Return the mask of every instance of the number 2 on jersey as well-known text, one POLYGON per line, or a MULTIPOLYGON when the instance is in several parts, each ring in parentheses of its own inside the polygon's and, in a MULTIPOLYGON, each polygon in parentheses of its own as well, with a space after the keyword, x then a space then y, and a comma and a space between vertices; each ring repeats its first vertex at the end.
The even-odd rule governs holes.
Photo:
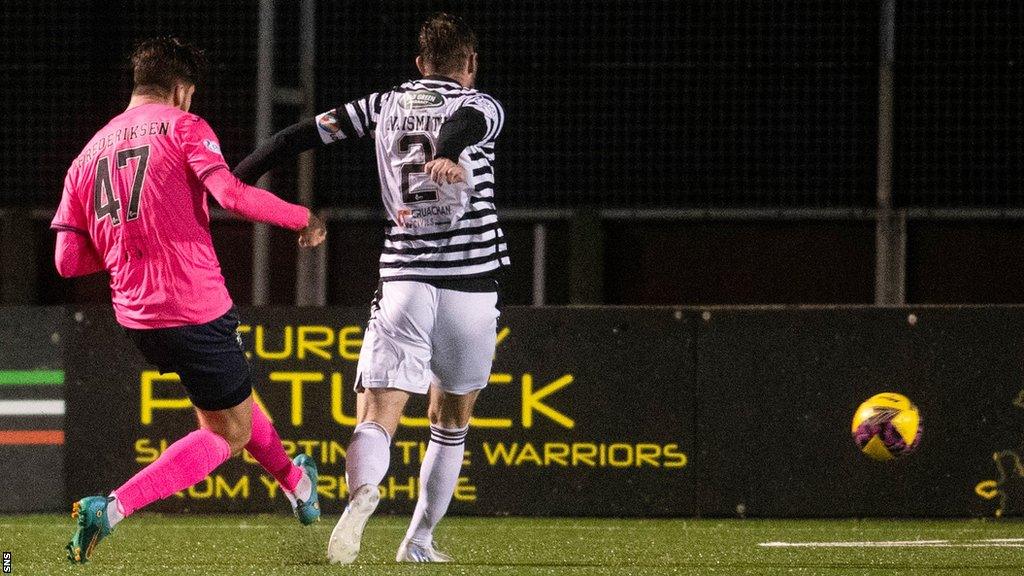
MULTIPOLYGON (((101 220, 109 215, 112 226, 119 226, 121 222, 120 210, 121 206, 119 196, 113 187, 113 177, 110 166, 110 158, 105 156, 99 159, 97 163, 97 170, 94 185, 94 208, 96 219, 101 220)), ((126 221, 132 221, 138 218, 141 192, 144 184, 150 149, 149 145, 118 151, 116 155, 116 163, 119 170, 128 167, 128 159, 137 158, 136 168, 129 200, 126 221)))
POLYGON ((433 159, 434 150, 433 143, 429 135, 425 133, 410 133, 402 136, 398 143, 399 152, 403 154, 409 153, 413 146, 420 146, 423 156, 423 161, 406 163, 401 168, 401 190, 403 203, 408 204, 436 201, 438 197, 436 188, 423 190, 415 192, 410 192, 410 175, 415 174, 423 174, 424 165, 433 159))

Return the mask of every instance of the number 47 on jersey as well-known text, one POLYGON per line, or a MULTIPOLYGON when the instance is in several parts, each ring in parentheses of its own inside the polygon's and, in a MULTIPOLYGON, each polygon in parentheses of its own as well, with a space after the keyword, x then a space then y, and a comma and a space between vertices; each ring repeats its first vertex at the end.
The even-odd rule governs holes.
MULTIPOLYGON (((95 216, 98 221, 109 216, 112 226, 118 226, 122 223, 121 214, 121 204, 118 193, 114 189, 112 171, 110 165, 110 157, 105 156, 98 160, 93 190, 95 216)), ((136 159, 132 188, 130 192, 126 220, 131 221, 138 218, 141 192, 144 184, 150 151, 149 144, 139 147, 121 150, 116 153, 116 169, 121 170, 129 167, 129 160, 136 159)))

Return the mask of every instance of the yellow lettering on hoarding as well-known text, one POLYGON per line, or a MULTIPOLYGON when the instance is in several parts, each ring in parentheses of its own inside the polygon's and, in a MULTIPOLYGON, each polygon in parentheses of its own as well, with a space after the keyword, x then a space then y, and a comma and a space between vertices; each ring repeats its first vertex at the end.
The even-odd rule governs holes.
POLYGON ((408 500, 415 500, 417 493, 417 482, 415 477, 409 477, 405 482, 401 483, 397 482, 396 477, 388 477, 386 487, 381 485, 382 497, 390 499, 395 499, 397 494, 402 493, 406 494, 408 500))
POLYGON ((525 443, 523 446, 515 460, 515 465, 519 466, 528 461, 537 465, 543 465, 543 462, 532 443, 525 443))
POLYGON ((544 466, 550 466, 554 463, 563 466, 568 466, 568 459, 570 452, 570 445, 563 443, 550 443, 545 445, 544 456, 544 466))
POLYGON ((633 462, 633 446, 626 444, 619 443, 611 445, 608 449, 608 462, 612 467, 621 468, 627 468, 632 466, 633 462))
POLYGON ((496 348, 503 343, 506 338, 511 334, 511 330, 507 327, 502 327, 504 328, 500 329, 496 337, 496 345, 495 343, 496 348))
MULTIPOLYGON (((489 429, 508 429, 512 428, 512 419, 508 418, 486 418, 474 416, 470 421, 471 427, 489 429)), ((489 384, 510 384, 513 380, 512 374, 492 373, 488 379, 489 384)))
POLYGON ((412 449, 418 448, 420 443, 415 441, 397 441, 393 443, 401 452, 401 462, 405 465, 409 465, 414 463, 412 449))
POLYGON ((459 501, 470 502, 475 502, 477 499, 477 492, 476 487, 471 484, 469 478, 465 477, 459 477, 454 493, 454 498, 459 501))
POLYGON ((206 499, 213 496, 214 484, 211 478, 208 476, 198 483, 192 486, 187 490, 189 497, 199 499, 206 499))
POLYGON ((278 483, 273 477, 269 477, 265 475, 260 475, 260 481, 266 488, 268 493, 268 497, 272 499, 275 498, 279 487, 278 483))
POLYGON ((573 383, 573 376, 567 374, 553 381, 539 390, 533 391, 533 378, 531 374, 527 373, 522 375, 522 419, 524 428, 532 428, 534 420, 533 413, 538 412, 546 416, 553 421, 568 429, 572 429, 575 423, 572 419, 540 401, 573 383))
MULTIPOLYGON (((236 483, 232 484, 223 477, 219 475, 208 476, 198 483, 187 489, 187 493, 190 498, 197 499, 226 498, 230 499, 241 498, 245 499, 249 498, 250 489, 249 476, 241 476, 236 483)), ((176 494, 182 496, 182 491, 176 494)))
POLYGON ((342 499, 347 497, 347 490, 343 482, 334 476, 324 475, 319 475, 317 491, 321 498, 334 499, 336 494, 338 494, 338 498, 342 499))
POLYGON ((338 352, 342 359, 350 361, 358 361, 363 341, 362 336, 362 328, 358 326, 346 326, 339 331, 338 340, 338 352))
POLYGON ((140 438, 135 441, 134 446, 136 454, 136 462, 140 464, 148 464, 156 460, 167 447, 166 440, 161 441, 158 446, 154 446, 152 440, 147 438, 140 438))
POLYGON ((149 425, 153 423, 153 411, 158 410, 178 410, 191 408, 191 402, 187 397, 181 398, 154 398, 154 382, 180 382, 178 374, 170 373, 162 375, 158 372, 153 370, 145 370, 140 373, 140 424, 149 425))
POLYGON ((572 445, 572 465, 575 466, 582 464, 592 467, 597 465, 594 458, 598 452, 597 446, 593 444, 581 443, 572 445))
POLYGON ((289 358, 292 354, 292 337, 293 331, 291 326, 287 326, 283 328, 282 349, 275 352, 267 351, 265 344, 265 328, 261 325, 257 325, 255 329, 254 338, 254 350, 257 357, 266 360, 283 360, 289 358))
POLYGON ((686 454, 680 451, 678 444, 669 444, 664 447, 664 456, 666 460, 664 463, 665 468, 682 468, 686 466, 688 462, 688 458, 686 454))
POLYGON ((243 324, 238 327, 239 334, 253 334, 253 351, 246 351, 247 357, 255 356, 264 360, 285 360, 293 357, 300 360, 316 357, 333 361, 335 350, 341 359, 354 362, 358 360, 363 340, 363 328, 356 325, 345 326, 335 330, 332 326, 318 325, 283 326, 280 330, 279 339, 267 333, 275 330, 269 330, 262 325, 251 325, 243 324), (268 350, 268 344, 274 346, 273 342, 280 342, 278 350, 268 350))
POLYGON ((232 485, 219 475, 214 479, 217 486, 216 491, 218 498, 225 497, 231 499, 240 498, 247 499, 249 496, 249 476, 244 476, 240 477, 235 485, 232 485))
POLYGON ((344 460, 346 455, 346 447, 340 443, 333 441, 329 443, 328 449, 325 453, 321 455, 321 462, 326 464, 327 463, 334 464, 344 460))
POLYGON ((506 444, 502 442, 483 442, 482 446, 487 464, 491 466, 521 466, 525 465, 575 467, 602 467, 625 468, 635 467, 672 468, 681 468, 687 465, 687 455, 680 451, 677 443, 662 445, 650 443, 631 444, 627 443, 614 443, 610 444, 586 442, 572 443, 552 442, 535 445, 531 442, 506 444))
MULTIPOLYGON (((421 463, 425 457, 428 446, 428 443, 424 442, 408 440, 394 441, 394 445, 400 452, 400 460, 403 465, 415 465, 421 463)), ((470 466, 472 453, 468 450, 464 450, 463 466, 470 466)))
MULTIPOLYGON (((321 384, 329 377, 330 387, 330 418, 340 426, 353 427, 357 424, 356 407, 351 414, 345 412, 345 380, 342 372, 302 371, 272 371, 267 376, 268 382, 281 382, 289 385, 289 413, 291 426, 299 427, 303 424, 305 417, 304 403, 306 384, 321 384)), ((550 397, 574 383, 574 375, 566 374, 535 390, 534 375, 525 372, 521 377, 520 396, 521 400, 520 415, 522 428, 530 429, 535 426, 538 414, 567 429, 575 429, 575 420, 550 404, 550 397)), ((179 377, 173 373, 162 375, 153 370, 140 371, 139 413, 141 425, 151 425, 158 411, 176 411, 189 409, 192 405, 187 396, 159 397, 156 390, 158 383, 180 382, 179 377)), ((513 418, 484 416, 473 416, 470 422, 472 427, 480 429, 512 429, 515 425, 513 418)), ((430 424, 427 417, 403 416, 400 420, 400 426, 411 428, 427 428, 430 424)), ((487 383, 495 385, 507 385, 515 382, 515 375, 508 373, 491 373, 487 383)), ((260 394, 253 388, 251 397, 272 423, 277 423, 260 394)), ((317 349, 316 355, 325 350, 321 347, 311 347, 307 339, 302 346, 307 353, 317 349)))
POLYGON ((357 423, 357 417, 344 414, 343 405, 343 378, 342 374, 336 372, 331 375, 331 412, 333 420, 338 424, 344 426, 350 426, 354 427, 357 423))
POLYGON ((483 445, 486 460, 490 466, 495 466, 499 461, 503 462, 506 466, 512 465, 515 454, 518 450, 518 443, 514 443, 508 448, 504 443, 500 442, 495 444, 485 443, 483 445))
POLYGON ((662 447, 656 444, 642 443, 636 445, 636 464, 638 468, 646 464, 653 467, 660 467, 661 465, 659 458, 662 452, 662 447))
POLYGON ((298 326, 297 358, 301 360, 307 359, 307 351, 326 360, 331 360, 332 356, 329 347, 333 346, 335 338, 335 333, 332 328, 325 326, 298 326), (317 334, 320 338, 314 338, 317 334))
POLYGON ((297 452, 300 453, 312 456, 317 449, 320 449, 321 453, 323 453, 326 442, 321 440, 299 440, 295 442, 297 452))
POLYGON ((303 417, 303 411, 302 407, 303 397, 303 384, 306 382, 319 382, 323 380, 323 373, 317 372, 285 372, 272 372, 267 376, 271 381, 280 382, 287 382, 291 384, 291 422, 293 426, 298 427, 302 425, 303 417))
MULTIPOLYGON (((401 499, 412 501, 417 499, 419 487, 419 480, 414 476, 399 478, 390 476, 383 480, 378 489, 382 499, 395 500, 401 499)), ((322 500, 344 500, 348 498, 348 488, 344 476, 320 475, 316 491, 322 500)), ((468 477, 459 477, 453 496, 457 501, 472 502, 477 501, 477 489, 468 477)), ((269 477, 265 483, 273 482, 269 477)))

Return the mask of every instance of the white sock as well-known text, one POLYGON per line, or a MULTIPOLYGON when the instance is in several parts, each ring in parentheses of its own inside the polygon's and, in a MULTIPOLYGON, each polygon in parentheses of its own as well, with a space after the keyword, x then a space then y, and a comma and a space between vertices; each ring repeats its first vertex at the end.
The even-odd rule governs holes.
POLYGON ((282 490, 286 497, 290 502, 293 508, 297 506, 296 498, 307 503, 312 493, 312 485, 311 480, 304 470, 303 473, 295 488, 294 492, 290 492, 286 490, 282 490))
POLYGON ((107 518, 111 529, 125 517, 119 501, 113 492, 109 495, 115 499, 107 504, 107 518))
POLYGON ((384 428, 375 422, 367 421, 356 426, 348 446, 346 454, 345 470, 346 480, 350 494, 362 486, 367 484, 378 486, 383 479, 389 467, 390 457, 390 436, 384 428))
POLYGON ((454 429, 447 429, 431 425, 431 436, 420 471, 420 486, 416 508, 405 538, 422 546, 431 545, 433 530, 446 513, 456 487, 463 462, 466 438, 469 427, 454 429))

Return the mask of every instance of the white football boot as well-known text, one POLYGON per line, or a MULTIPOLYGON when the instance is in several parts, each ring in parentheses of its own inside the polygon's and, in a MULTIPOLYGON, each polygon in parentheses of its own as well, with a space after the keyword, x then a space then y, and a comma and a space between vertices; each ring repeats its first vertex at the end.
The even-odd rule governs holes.
POLYGON ((350 497, 349 502, 331 534, 328 545, 327 554, 328 560, 333 564, 349 564, 355 561, 360 550, 361 540, 366 523, 377 507, 379 502, 379 495, 378 486, 367 484, 358 488, 350 497))
POLYGON ((442 563, 453 562, 452 557, 434 548, 433 543, 427 546, 423 546, 412 542, 406 538, 401 544, 396 555, 396 562, 418 562, 425 563, 429 562, 442 563))

